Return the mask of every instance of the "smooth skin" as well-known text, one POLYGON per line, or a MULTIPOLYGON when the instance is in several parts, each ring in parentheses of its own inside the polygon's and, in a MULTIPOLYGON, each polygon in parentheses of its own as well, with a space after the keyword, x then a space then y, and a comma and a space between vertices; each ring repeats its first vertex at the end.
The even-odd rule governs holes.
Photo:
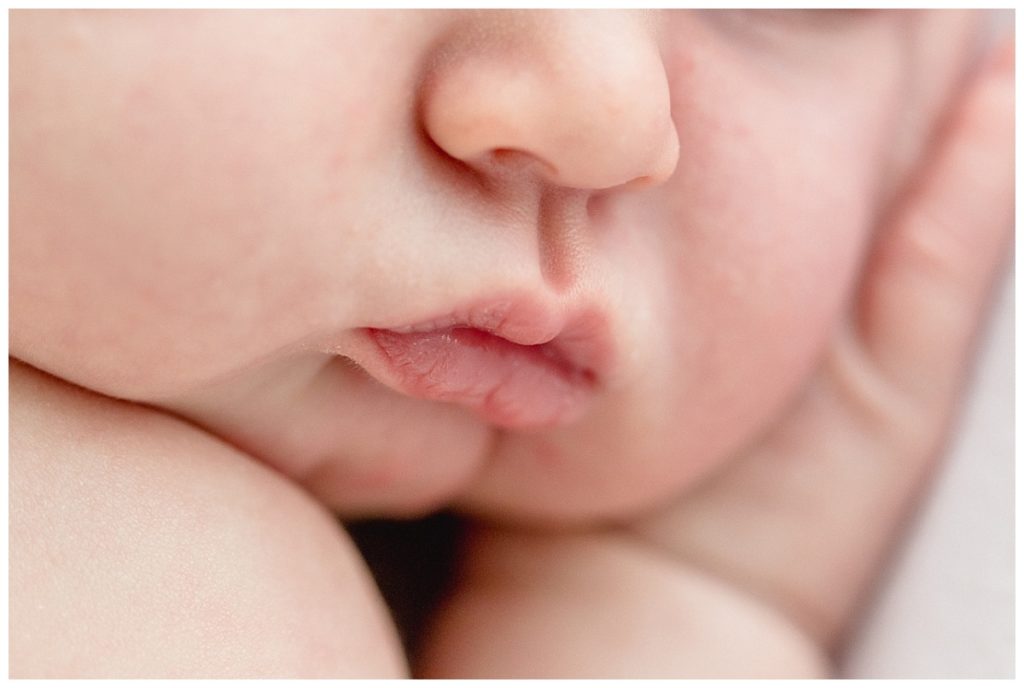
POLYGON ((10 464, 10 677, 79 678, 401 677, 408 672, 394 629, 364 562, 328 511, 295 486, 228 445, 165 413, 99 396, 57 380, 14 361, 10 368, 11 417, 10 464))
POLYGON ((824 676, 943 441, 991 283, 1007 250, 1012 210, 1012 48, 1006 47, 961 89, 972 31, 969 13, 877 14, 832 25, 764 14, 722 22, 691 13, 354 13, 341 22, 310 15, 21 13, 12 18, 11 673, 15 676, 401 676, 409 670, 365 567, 329 512, 415 515, 449 502, 485 516, 467 547, 464 574, 411 671, 423 676, 824 676), (497 433, 464 410, 394 395, 323 347, 326 335, 342 350, 348 330, 390 324, 497 287, 528 290, 566 307, 585 297, 610 310, 625 373, 578 426, 533 434, 497 433), (457 83, 507 83, 513 74, 537 100, 457 83), (511 147, 532 153, 493 167, 486 151, 511 147), (418 110, 407 107, 408 89, 422 87, 418 110), (792 193, 826 178, 826 193, 792 193), (593 232, 577 224, 585 205, 593 232), (572 125, 547 138, 550 122, 572 125))

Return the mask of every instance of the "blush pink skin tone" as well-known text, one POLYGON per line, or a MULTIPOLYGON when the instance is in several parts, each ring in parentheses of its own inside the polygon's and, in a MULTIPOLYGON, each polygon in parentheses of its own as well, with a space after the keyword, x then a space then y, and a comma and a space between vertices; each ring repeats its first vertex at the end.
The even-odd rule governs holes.
POLYGON ((876 221, 917 157, 973 45, 975 26, 962 13, 878 12, 149 12, 19 12, 11 18, 11 355, 88 390, 177 414, 300 482, 328 505, 346 514, 415 515, 448 503, 499 519, 559 522, 624 517, 663 503, 722 466, 775 418, 800 388, 845 307, 876 221))

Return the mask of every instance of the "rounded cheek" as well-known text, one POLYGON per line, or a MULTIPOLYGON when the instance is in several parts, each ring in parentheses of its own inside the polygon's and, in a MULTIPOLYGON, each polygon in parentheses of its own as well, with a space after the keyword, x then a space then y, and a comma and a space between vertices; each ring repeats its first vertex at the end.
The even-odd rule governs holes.
MULTIPOLYGON (((739 192, 728 206, 715 208, 699 223, 705 230, 681 227, 671 259, 677 269, 667 271, 671 297, 662 304, 664 312, 675 313, 671 342, 660 353, 667 365, 676 365, 675 382, 651 393, 664 395, 666 406, 676 411, 664 426, 681 459, 665 457, 664 474, 651 471, 652 489, 660 490, 662 485, 688 485, 731 461, 739 450, 779 416, 802 388, 849 303, 863 252, 874 228, 870 157, 822 146, 819 154, 799 160, 784 147, 748 150, 746 163, 721 167, 739 192), (777 159, 787 160, 786 171, 759 177, 746 171, 771 169, 777 159), (824 179, 840 192, 822 193, 814 189, 824 179)), ((691 221, 696 213, 679 209, 679 216, 691 221)), ((760 140, 777 140, 766 131, 760 140)))
MULTIPOLYGON (((727 462, 734 452, 778 416, 814 368, 843 311, 855 277, 864 231, 863 219, 853 212, 845 223, 828 220, 821 224, 802 225, 795 222, 778 233, 775 246, 761 248, 755 257, 723 236, 720 249, 734 258, 729 273, 715 274, 715 270, 678 276, 678 286, 688 297, 686 323, 676 331, 680 385, 667 389, 669 405, 679 410, 670 428, 686 428, 677 439, 686 461, 674 464, 688 482, 727 462), (807 232, 807 236, 786 235, 792 230, 807 232)), ((783 223, 797 220, 780 214, 777 219, 783 223)))
POLYGON ((385 114, 400 112, 379 89, 373 102, 362 97, 386 65, 362 61, 360 70, 351 69, 359 31, 377 19, 353 14, 347 24, 324 22, 311 15, 210 13, 61 15, 14 62, 17 115, 12 140, 12 225, 27 229, 12 234, 12 351, 35 365, 98 391, 130 399, 164 395, 228 372, 241 361, 257 360, 322 325, 325 315, 342 320, 353 293, 376 275, 366 269, 364 231, 363 185, 373 176, 370 163, 396 125, 385 114))
POLYGON ((653 390, 674 413, 665 419, 666 445, 676 447, 677 457, 665 456, 661 470, 650 471, 651 490, 691 484, 735 457, 735 453, 774 420, 801 389, 848 304, 863 253, 873 230, 873 157, 862 150, 831 145, 827 140, 803 140, 809 151, 801 154, 778 142, 792 140, 780 134, 778 122, 732 123, 747 132, 740 155, 708 153, 716 162, 717 178, 695 183, 689 205, 669 210, 678 221, 668 258, 673 267, 665 271, 668 287, 661 305, 662 312, 671 313, 672 334, 658 355, 677 374, 665 376, 674 382, 653 390), (729 198, 703 207, 692 199, 714 197, 714 186, 725 184, 733 189, 729 198))

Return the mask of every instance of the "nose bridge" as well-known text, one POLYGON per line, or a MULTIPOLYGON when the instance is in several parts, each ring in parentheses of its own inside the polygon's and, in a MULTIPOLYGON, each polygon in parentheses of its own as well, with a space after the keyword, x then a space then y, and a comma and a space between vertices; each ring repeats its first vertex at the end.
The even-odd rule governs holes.
POLYGON ((512 161, 534 163, 531 169, 554 185, 584 189, 604 189, 633 182, 658 183, 672 174, 678 157, 678 142, 671 118, 668 83, 655 39, 644 20, 630 12, 594 11, 520 11, 512 22, 503 14, 474 14, 470 21, 491 23, 455 30, 444 43, 424 89, 421 114, 426 132, 446 154, 484 172, 496 172, 512 161))

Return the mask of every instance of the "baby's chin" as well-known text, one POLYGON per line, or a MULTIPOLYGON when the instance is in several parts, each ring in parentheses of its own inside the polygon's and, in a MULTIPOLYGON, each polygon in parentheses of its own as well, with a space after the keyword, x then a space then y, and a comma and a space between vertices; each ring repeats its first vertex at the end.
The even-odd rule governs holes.
POLYGON ((644 457, 644 443, 635 438, 630 416, 620 410, 630 404, 627 394, 609 394, 588 405, 581 415, 532 427, 509 427, 509 423, 496 423, 477 409, 457 402, 414 398, 390 388, 344 357, 305 354, 239 377, 150 403, 185 418, 301 486, 316 499, 344 518, 417 518, 448 507, 497 521, 575 523, 624 514, 649 502, 653 493, 643 471, 628 470, 644 457), (622 477, 608 481, 608 471, 622 473, 622 477))
MULTIPOLYGON (((349 448, 346 459, 323 463, 318 471, 295 477, 313 494, 343 518, 418 518, 444 508, 499 524, 547 528, 581 527, 636 518, 687 492, 735 456, 737 449, 774 415, 782 397, 777 389, 749 395, 760 402, 716 429, 703 422, 703 413, 667 413, 669 407, 685 411, 652 388, 636 388, 609 395, 591 406, 582 417, 550 428, 508 428, 494 425, 471 411, 450 403, 415 400, 403 411, 403 433, 393 438, 394 451, 376 455, 378 460, 356 466, 347 458, 360 452, 349 448)), ((386 397, 391 390, 376 390, 386 397)))

